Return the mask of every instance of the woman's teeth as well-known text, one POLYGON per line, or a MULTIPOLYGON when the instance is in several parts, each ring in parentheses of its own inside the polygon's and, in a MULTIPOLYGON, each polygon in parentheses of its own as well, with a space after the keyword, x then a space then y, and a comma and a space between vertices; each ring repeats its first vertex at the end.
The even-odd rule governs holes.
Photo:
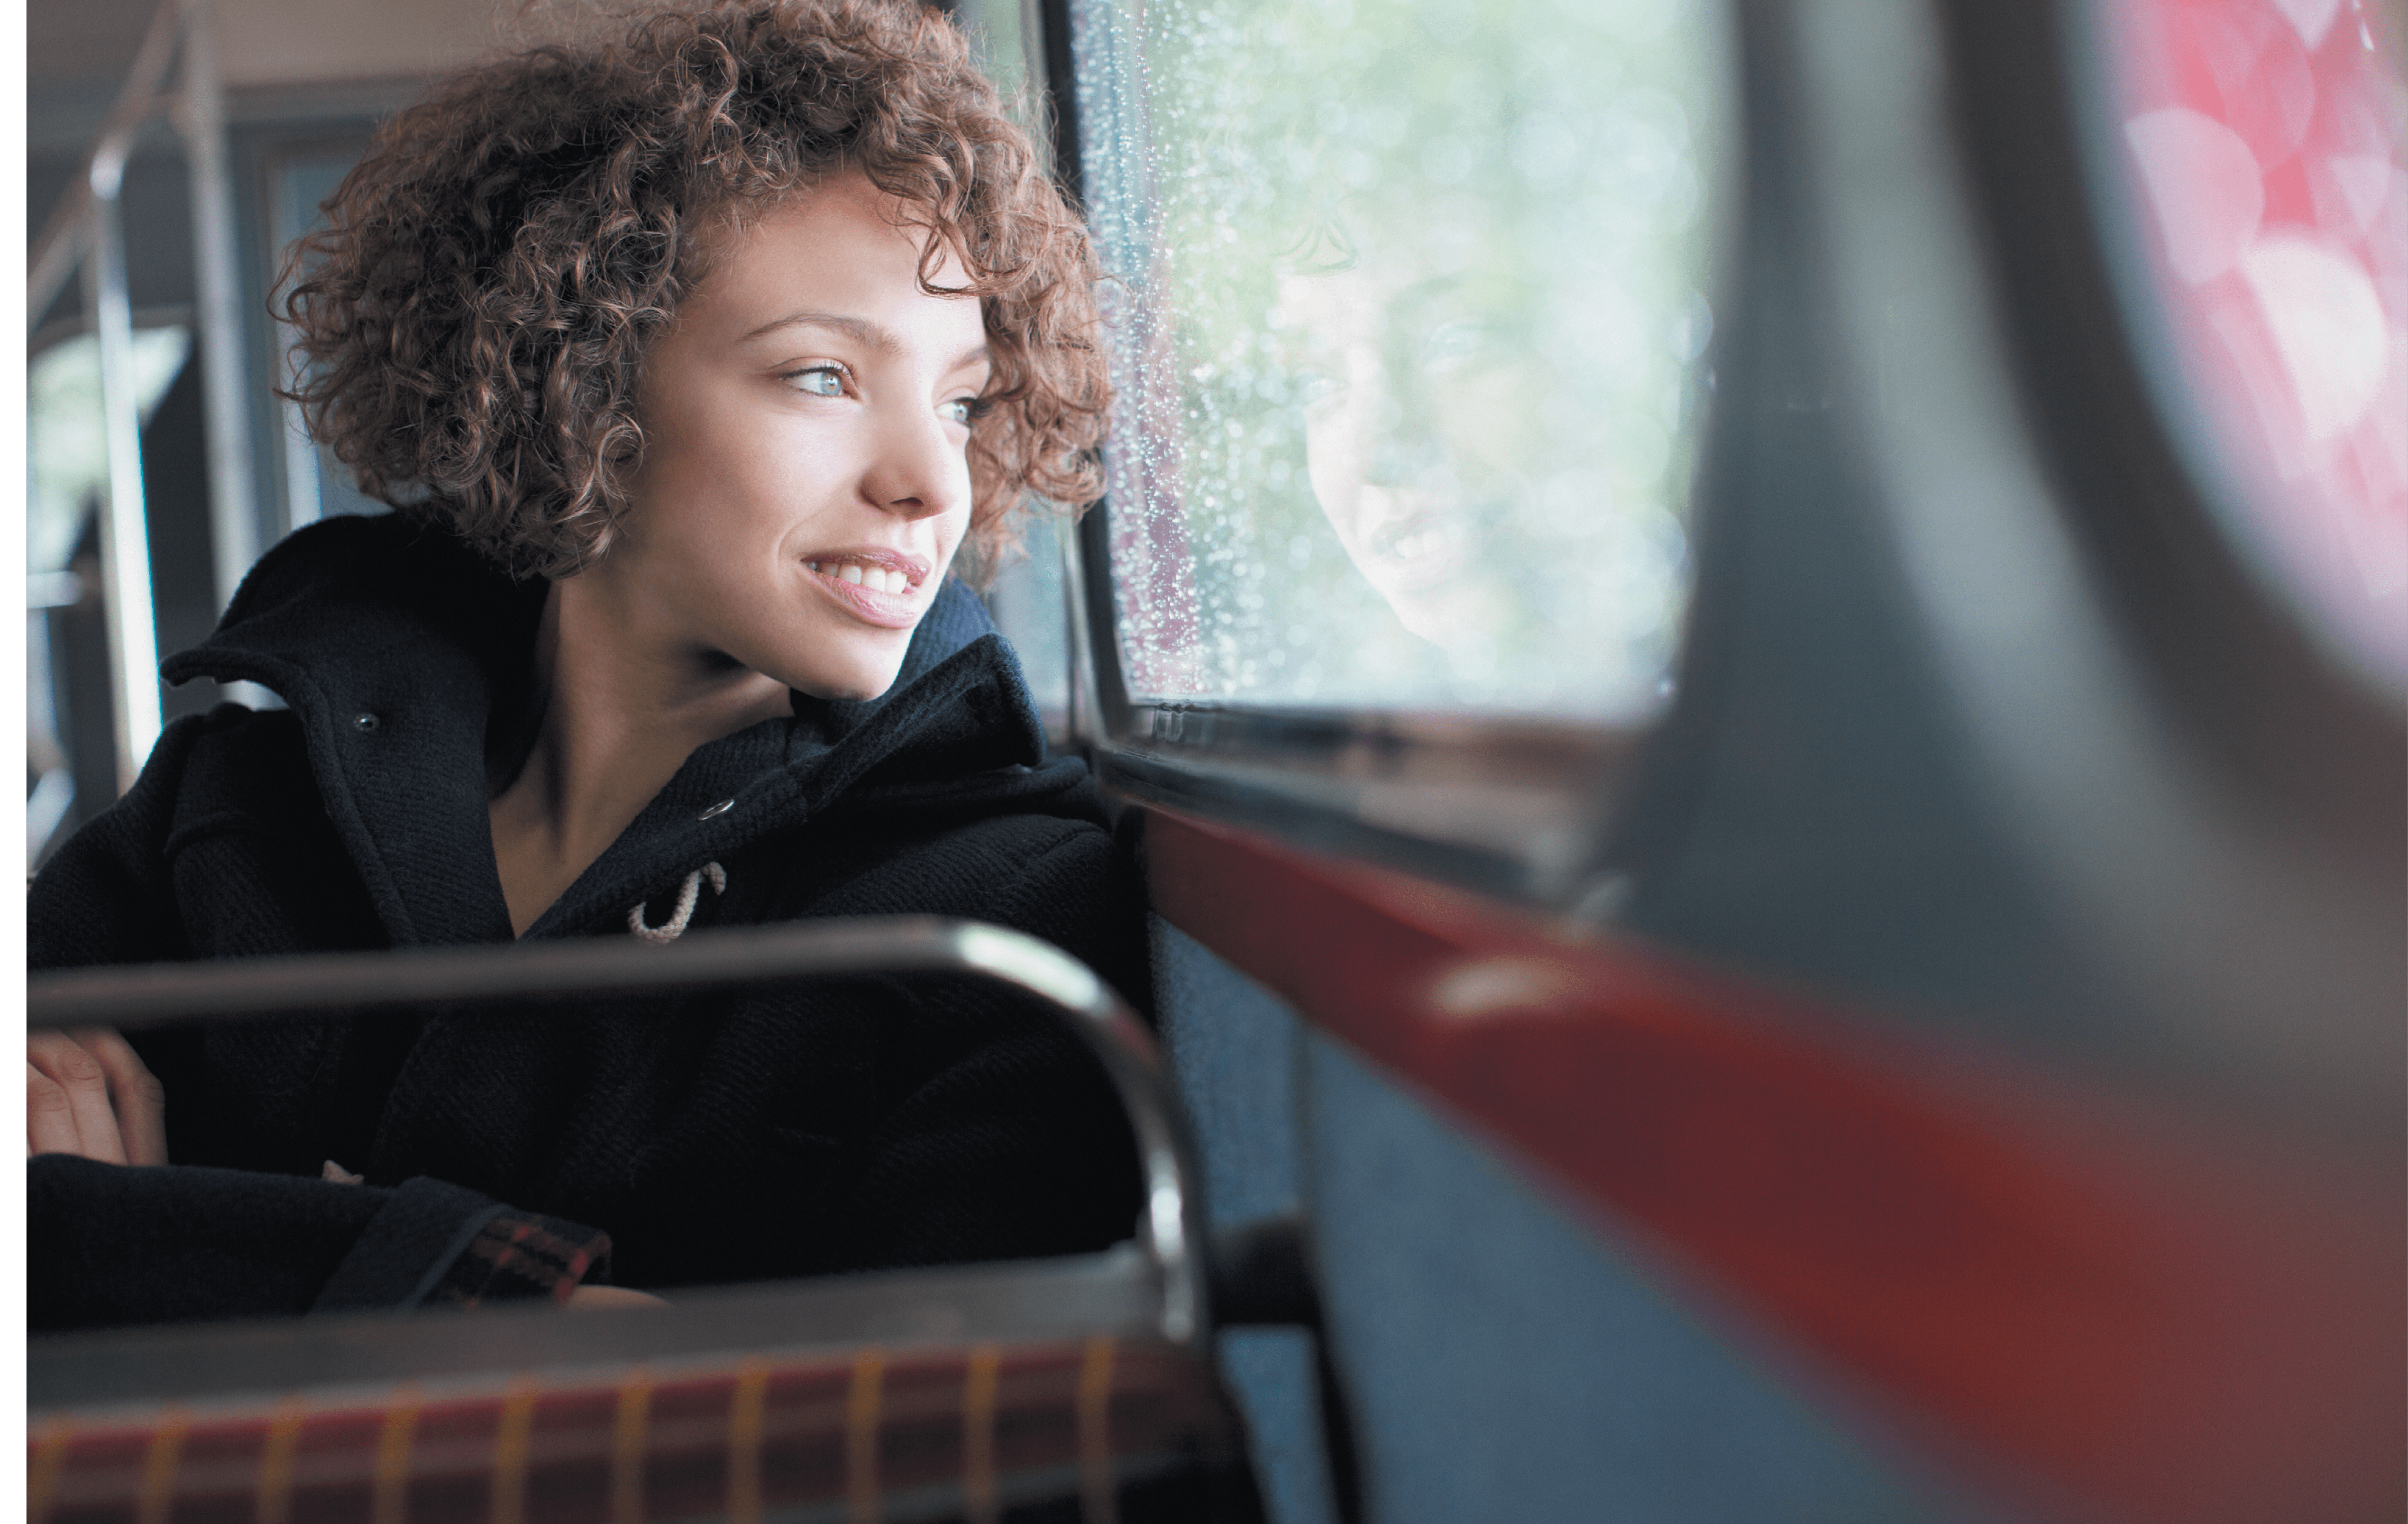
POLYGON ((847 582, 861 585, 872 591, 896 595, 907 594, 911 584, 905 572, 851 562, 832 562, 810 561, 805 564, 812 571, 833 576, 847 582))

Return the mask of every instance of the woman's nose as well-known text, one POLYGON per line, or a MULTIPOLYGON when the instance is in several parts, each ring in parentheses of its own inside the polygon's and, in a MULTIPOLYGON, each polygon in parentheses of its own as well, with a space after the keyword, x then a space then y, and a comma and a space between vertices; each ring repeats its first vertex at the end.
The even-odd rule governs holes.
POLYGON ((965 504, 969 491, 967 462, 945 422, 931 408, 901 406, 882 413, 877 421, 872 453, 863 483, 865 495, 883 509, 912 519, 940 515, 965 504))
POLYGON ((1365 455, 1365 473, 1368 483, 1385 486, 1409 486, 1444 465, 1446 450, 1426 408, 1408 389, 1384 385, 1370 407, 1365 423, 1369 439, 1365 455))

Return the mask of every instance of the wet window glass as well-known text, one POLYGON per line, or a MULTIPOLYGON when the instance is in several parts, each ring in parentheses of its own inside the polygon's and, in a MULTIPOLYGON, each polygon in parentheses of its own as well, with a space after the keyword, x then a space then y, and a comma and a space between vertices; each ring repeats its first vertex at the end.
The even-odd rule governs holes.
POLYGON ((2106 7, 2118 147, 2136 193, 2149 261, 2189 381, 2218 441, 2248 484, 2237 537, 2346 649, 2396 682, 2408 677, 2408 104, 2399 13, 2365 0, 2151 0, 2106 7))
POLYGON ((1629 719, 1661 701, 1688 592, 1687 495, 1711 376, 1710 236, 1728 114, 1720 10, 1670 0, 1087 0, 1072 8, 1085 187, 1105 261, 1119 403, 1109 464, 1111 548, 1125 676, 1133 697, 1326 707, 1460 708, 1629 719))
MULTIPOLYGON (((1075 532, 1057 506, 1032 501, 1016 547, 1007 550, 986 575, 983 597, 999 630, 1015 648, 1040 715, 1055 729, 1067 726, 1070 662, 1067 619, 1064 535, 1075 532)), ((1046 114, 1032 83, 1032 56, 1039 34, 1034 9, 1018 0, 958 0, 952 14, 969 38, 975 55, 1022 125, 1030 131, 1041 152, 1049 152, 1046 114)))
POLYGON ((1069 652, 1062 536, 1074 532, 1060 513, 1049 508, 1032 514, 1022 527, 1020 547, 1007 555, 983 595, 997 629, 1014 646, 1039 712, 1050 726, 1065 726, 1069 700, 1069 652))

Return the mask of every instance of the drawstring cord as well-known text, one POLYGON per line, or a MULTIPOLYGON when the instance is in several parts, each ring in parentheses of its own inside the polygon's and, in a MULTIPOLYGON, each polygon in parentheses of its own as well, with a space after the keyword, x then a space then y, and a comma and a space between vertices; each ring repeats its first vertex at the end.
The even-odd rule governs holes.
POLYGON ((697 904, 701 883, 707 875, 715 895, 724 893, 727 876, 721 865, 714 861, 688 874, 683 881, 674 913, 667 922, 657 927, 645 924, 645 903, 640 901, 630 910, 628 924, 631 934, 657 945, 665 945, 677 940, 688 927, 697 904))

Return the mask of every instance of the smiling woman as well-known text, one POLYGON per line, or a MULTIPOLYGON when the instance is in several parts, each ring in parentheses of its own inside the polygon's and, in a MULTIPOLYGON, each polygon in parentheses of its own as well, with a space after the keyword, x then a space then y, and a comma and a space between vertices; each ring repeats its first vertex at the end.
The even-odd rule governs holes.
MULTIPOLYGON (((671 941, 690 929, 827 915, 920 913, 986 919, 1049 938, 1140 996, 1148 988, 1141 905, 1082 765, 1049 756, 1015 659, 952 568, 967 546, 990 565, 1029 493, 1084 502, 1106 399, 1083 234, 947 22, 912 5, 875 0, 758 0, 645 15, 605 47, 543 50, 466 73, 394 121, 335 196, 285 306, 309 364, 295 392, 317 433, 394 514, 314 525, 261 561, 213 636, 167 672, 261 683, 289 706, 262 713, 231 705, 169 727, 131 794, 61 849, 32 889, 28 936, 35 968, 600 936, 671 941)), ((45 1037, 29 1048, 32 1320, 36 1329, 572 1294, 607 1277, 649 1287, 1096 1249, 1127 1236, 1138 1197, 1127 1129, 1095 1064, 1042 1014, 944 984, 876 985, 377 1023, 322 1020, 175 1035, 45 1037)))
POLYGON ((641 394, 649 442, 621 547, 593 578, 654 607, 683 602, 719 647, 790 686, 830 697, 871 697, 891 684, 911 629, 934 595, 968 524, 971 497, 966 451, 990 367, 978 305, 950 249, 934 273, 939 291, 917 284, 922 242, 896 225, 898 214, 866 180, 848 176, 746 228, 651 357, 641 394))
POLYGON ((495 850, 515 930, 523 932, 637 816, 698 744, 791 712, 789 691, 826 699, 875 699, 892 685, 919 622, 936 597, 970 519, 969 419, 991 370, 978 303, 949 248, 924 286, 927 235, 908 226, 906 205, 850 173, 782 205, 738 232, 649 357, 638 401, 647 440, 608 554, 556 583, 538 633, 538 667, 549 693, 532 757, 490 806, 495 850))

